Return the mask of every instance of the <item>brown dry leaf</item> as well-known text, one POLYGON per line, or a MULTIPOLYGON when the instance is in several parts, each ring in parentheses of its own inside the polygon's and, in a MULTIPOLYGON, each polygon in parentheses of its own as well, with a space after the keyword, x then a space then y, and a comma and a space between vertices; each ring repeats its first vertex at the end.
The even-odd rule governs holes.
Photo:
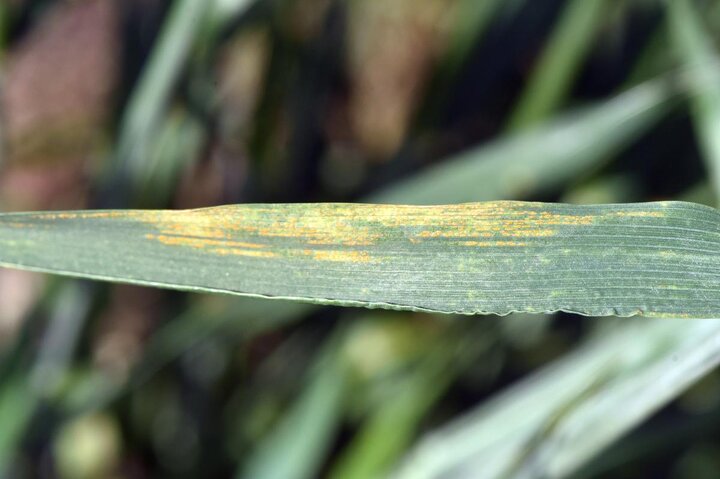
POLYGON ((360 144, 374 157, 387 157, 399 147, 405 136, 414 108, 426 82, 431 68, 445 43, 455 2, 446 0, 398 0, 389 3, 382 0, 366 0, 352 3, 349 25, 349 52, 351 85, 350 114, 354 132, 360 144))
POLYGON ((111 98, 117 82, 120 59, 119 20, 114 0, 83 0, 60 3, 42 18, 32 31, 11 49, 8 58, 7 73, 1 99, 7 147, 11 161, 27 163, 46 163, 86 158, 95 152, 104 135, 104 128, 109 118, 111 98))
POLYGON ((270 44, 269 31, 263 27, 240 32, 229 44, 223 53, 223 61, 219 69, 219 103, 221 107, 221 122, 223 133, 223 139, 231 148, 236 147, 243 148, 244 140, 249 137, 251 124, 258 103, 261 97, 269 62, 270 44))
POLYGON ((0 177, 0 204, 4 210, 13 211, 76 209, 85 207, 89 188, 87 172, 80 161, 69 161, 63 164, 43 165, 12 165, 4 169, 0 177))

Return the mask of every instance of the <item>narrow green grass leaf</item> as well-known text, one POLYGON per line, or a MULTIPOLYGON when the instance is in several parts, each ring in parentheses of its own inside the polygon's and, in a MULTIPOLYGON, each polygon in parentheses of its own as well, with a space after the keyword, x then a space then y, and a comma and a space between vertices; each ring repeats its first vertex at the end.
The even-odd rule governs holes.
POLYGON ((476 476, 478 469, 488 478, 566 477, 622 434, 638 424, 716 366, 720 360, 720 319, 685 322, 676 318, 659 321, 638 320, 635 324, 621 324, 616 330, 595 339, 475 410, 457 418, 450 424, 428 435, 409 455, 394 477, 398 479, 468 478, 476 476))
POLYGON ((702 317, 720 315, 720 211, 693 203, 665 202, 618 205, 575 205, 514 202, 488 202, 441 206, 409 206, 353 204, 304 204, 240 205, 183 211, 135 210, 0 214, 0 265, 88 278, 189 290, 297 300, 313 303, 469 314, 567 311, 588 315, 630 315, 702 317))
POLYGON ((32 393, 24 375, 15 371, 11 376, 5 378, 0 385, 0 438, 0 475, 7 478, 13 464, 18 444, 22 438, 24 432, 30 421, 38 403, 37 397, 32 393))
POLYGON ((643 48, 640 52, 624 84, 628 87, 631 87, 645 81, 672 70, 676 63, 668 52, 671 50, 670 45, 670 40, 663 25, 657 27, 648 37, 643 48))
POLYGON ((487 359, 497 336, 487 327, 488 323, 470 323, 456 322, 454 330, 447 334, 440 335, 430 348, 426 348, 423 361, 407 373, 397 379, 397 388, 390 401, 384 401, 373 410, 351 442, 343 451, 328 476, 332 479, 358 479, 385 477, 411 443, 422 421, 436 404, 446 393, 457 377, 469 367, 487 359))
POLYGON ((10 25, 11 7, 7 2, 3 2, 0 6, 0 73, 4 72, 4 67, 9 29, 10 25))
POLYGON ((338 425, 342 412, 343 399, 345 394, 348 374, 348 366, 342 355, 342 344, 346 335, 341 331, 334 336, 320 353, 307 386, 277 427, 260 443, 259 447, 239 474, 238 478, 259 479, 306 479, 317 477, 322 460, 331 444, 331 438, 338 425))
POLYGON ((662 79, 642 84, 598 105, 565 115, 537 127, 475 148, 440 163, 371 196, 370 201, 388 203, 432 204, 526 198, 530 195, 553 190, 598 167, 657 123, 668 112, 667 103, 678 92, 666 81, 662 79))
POLYGON ((384 477, 398 454, 408 446, 419 422, 447 388, 456 375, 446 371, 452 366, 449 358, 433 357, 434 363, 424 365, 424 369, 417 372, 404 381, 399 382, 402 386, 392 400, 386 402, 375 412, 371 416, 350 445, 345 451, 338 464, 329 476, 333 479, 362 479, 372 477, 384 477))
POLYGON ((697 12, 693 10, 692 2, 685 0, 675 0, 668 3, 668 18, 673 41, 682 61, 686 62, 687 66, 696 70, 696 74, 706 82, 707 86, 691 97, 692 112, 700 145, 704 155, 716 193, 720 193, 720 70, 717 65, 717 54, 713 48, 711 37, 707 34, 697 12))
POLYGON ((172 92, 198 33, 208 10, 207 2, 203 0, 179 0, 174 2, 157 43, 154 48, 137 86, 129 100, 121 122, 120 137, 117 147, 116 160, 112 174, 119 174, 131 181, 132 185, 143 179, 146 169, 146 161, 153 138, 158 132, 162 116, 168 106, 172 92))
POLYGON ((256 0, 215 0, 213 7, 213 15, 216 23, 223 23, 232 18, 242 13, 253 4, 256 0))
POLYGON ((534 73, 508 125, 511 130, 526 128, 544 119, 558 107, 567 93, 584 58, 592 46, 605 10, 609 8, 608 4, 602 0, 570 0, 565 8, 534 73))
POLYGON ((73 354, 76 349, 91 306, 90 294, 82 285, 75 282, 67 282, 59 292, 58 297, 50 315, 36 359, 31 371, 28 375, 33 394, 40 397, 47 397, 57 394, 59 388, 67 376, 73 354))
POLYGON ((174 194, 181 174, 198 158, 203 143, 206 139, 203 127, 194 119, 184 111, 179 111, 168 115, 158 127, 158 131, 145 159, 142 175, 136 178, 134 188, 137 203, 149 208, 167 204, 174 194))

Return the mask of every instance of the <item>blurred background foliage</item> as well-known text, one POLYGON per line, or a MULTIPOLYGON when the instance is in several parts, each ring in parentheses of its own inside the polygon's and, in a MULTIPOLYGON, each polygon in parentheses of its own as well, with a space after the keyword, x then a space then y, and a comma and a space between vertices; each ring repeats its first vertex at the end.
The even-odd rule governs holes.
MULTIPOLYGON (((517 199, 587 203, 683 199, 714 205, 720 181, 720 74, 716 69, 720 24, 720 2, 707 0, 4 0, 0 1, 0 210, 5 211, 93 208, 189 208, 241 202, 377 201, 419 203, 517 199)), ((720 476, 720 375, 712 372, 686 390, 718 360, 705 359, 673 389, 603 443, 577 453, 569 444, 545 442, 557 419, 599 389, 608 393, 606 420, 621 416, 629 397, 614 394, 665 355, 679 363, 671 344, 679 329, 643 319, 597 320, 559 313, 552 316, 466 317, 318 307, 83 282, 0 269, 0 477, 108 478, 121 477, 375 478, 395 473, 400 477, 543 477, 530 460, 539 452, 573 463, 560 476, 704 478, 720 476), (531 430, 532 440, 518 447, 503 439, 521 418, 529 419, 555 401, 563 405, 531 430), (444 438, 452 430, 464 430, 463 446, 478 447, 461 457, 444 438), (492 459, 505 461, 497 472, 479 449, 484 440, 495 448, 492 459), (495 407, 506 411, 480 428, 469 428, 495 407), (649 414, 649 419, 619 442, 605 446, 649 414), (500 394, 516 382, 528 389, 500 394), (607 336, 630 321, 634 329, 607 336), (435 471, 412 465, 442 463, 435 471), (532 385, 549 385, 543 397, 532 385)), ((693 327, 700 338, 719 334, 713 322, 693 327)), ((700 351, 698 338, 681 346, 700 351)))

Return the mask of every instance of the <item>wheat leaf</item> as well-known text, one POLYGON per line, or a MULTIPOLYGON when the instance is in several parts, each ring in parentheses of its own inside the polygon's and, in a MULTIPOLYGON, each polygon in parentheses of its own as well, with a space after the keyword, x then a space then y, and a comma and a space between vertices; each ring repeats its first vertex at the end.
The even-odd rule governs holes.
POLYGON ((439 206, 415 206, 352 204, 303 204, 239 205, 181 211, 130 210, 0 214, 0 265, 88 278, 189 290, 299 300, 313 303, 471 314, 567 311, 588 315, 709 317, 720 315, 720 213, 715 209, 690 203, 672 202, 582 206, 523 202, 489 202, 439 206))

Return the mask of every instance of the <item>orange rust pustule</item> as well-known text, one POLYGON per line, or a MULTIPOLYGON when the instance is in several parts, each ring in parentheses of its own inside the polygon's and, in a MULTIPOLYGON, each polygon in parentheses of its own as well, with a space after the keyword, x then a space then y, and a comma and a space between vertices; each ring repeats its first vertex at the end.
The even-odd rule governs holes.
POLYGON ((148 234, 145 237, 150 240, 155 240, 163 244, 171 246, 182 246, 197 249, 203 249, 216 254, 223 255, 233 255, 255 257, 272 258, 277 256, 274 252, 258 250, 252 248, 262 248, 265 246, 248 243, 226 241, 228 242, 198 238, 148 234))
POLYGON ((458 244, 465 246, 480 247, 522 247, 529 246, 529 243, 525 242, 509 241, 463 241, 458 244))
POLYGON ((157 235, 159 236, 148 234, 146 238, 151 239, 155 239, 169 245, 183 245, 198 248, 211 247, 215 246, 220 247, 258 249, 267 248, 267 245, 226 240, 217 240, 209 238, 168 235, 157 235))
POLYGON ((656 218, 665 216, 664 212, 658 211, 618 211, 612 213, 612 216, 621 217, 641 217, 639 218, 647 217, 656 218))
POLYGON ((245 237, 268 238, 293 238, 310 245, 327 245, 364 246, 372 244, 380 237, 380 233, 371 234, 371 227, 355 224, 346 217, 329 215, 303 215, 292 212, 281 214, 275 209, 264 207, 222 207, 190 211, 183 214, 175 214, 164 216, 153 222, 156 227, 164 233, 169 234, 231 239, 241 234, 245 237))
POLYGON ((323 261, 339 262, 358 263, 369 263, 374 261, 372 257, 367 251, 357 251, 351 250, 347 251, 333 250, 304 250, 303 252, 316 260, 323 261))

